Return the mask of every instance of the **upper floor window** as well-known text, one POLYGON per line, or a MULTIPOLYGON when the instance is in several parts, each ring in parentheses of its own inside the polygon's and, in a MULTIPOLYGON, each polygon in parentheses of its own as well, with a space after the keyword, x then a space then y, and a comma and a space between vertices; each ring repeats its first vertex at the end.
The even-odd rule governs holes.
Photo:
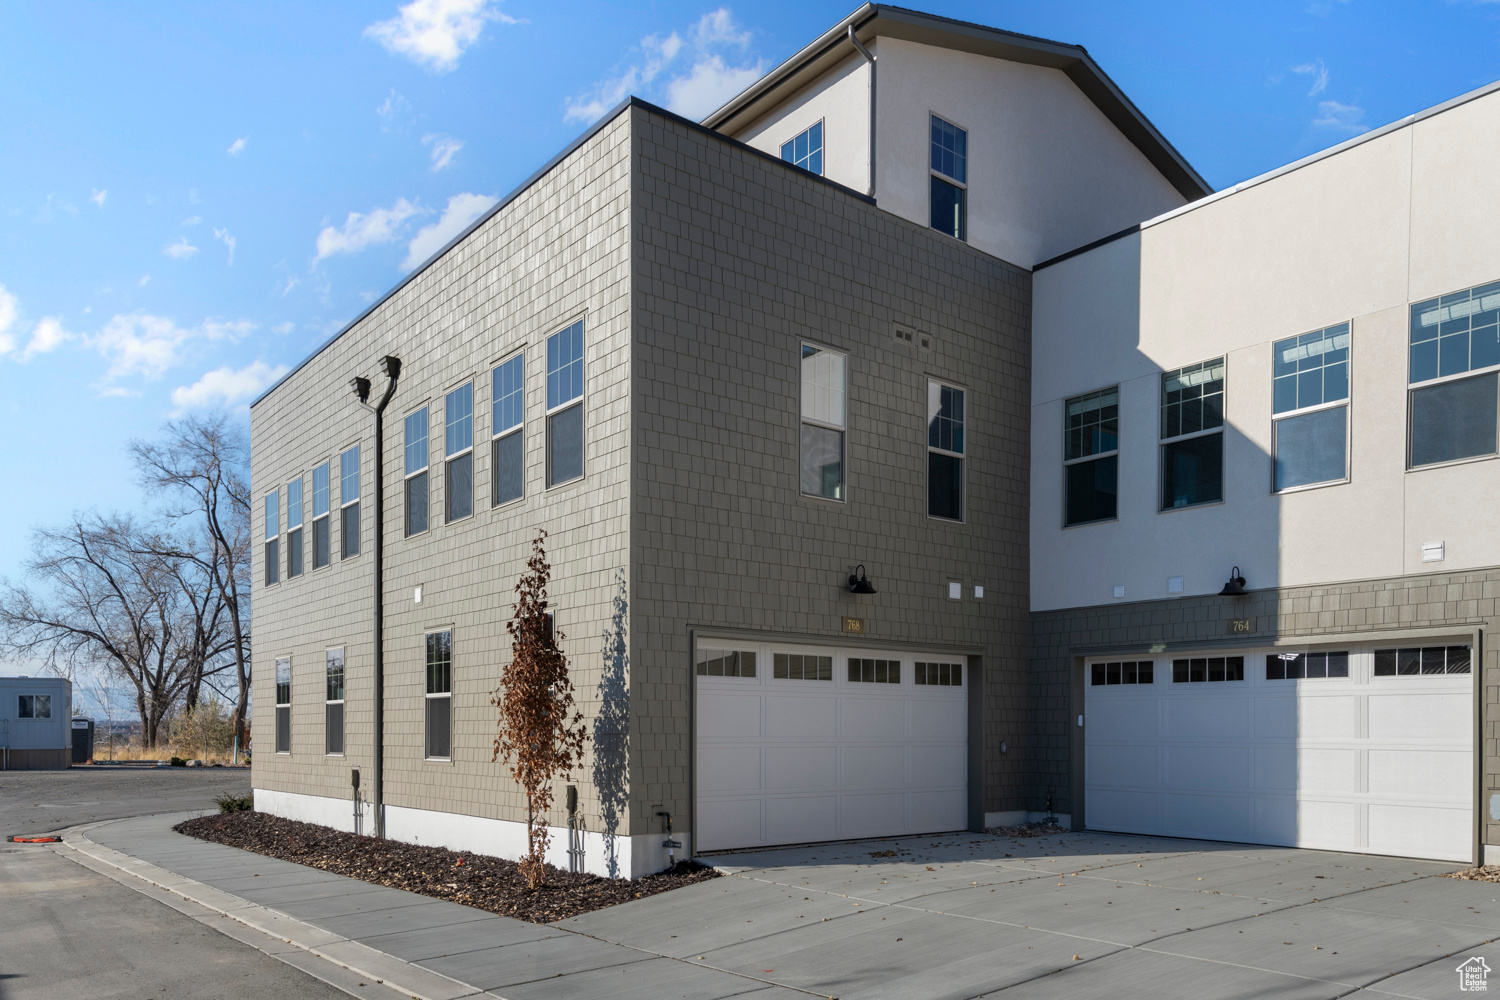
POLYGON ((584 329, 581 320, 547 339, 547 486, 551 486, 580 478, 584 471, 584 410, 582 400, 584 392, 584 329))
POLYGON ((967 131, 932 114, 930 122, 931 224, 932 228, 961 240, 966 240, 967 131))
POLYGON ((1500 360, 1500 281, 1414 304, 1410 311, 1410 422, 1409 465, 1413 467, 1497 454, 1497 370, 1500 360), (1455 377, 1483 369, 1490 369, 1478 376, 1455 377))
POLYGON ((965 428, 965 391, 934 381, 929 381, 928 408, 928 515, 957 521, 963 519, 965 428))
POLYGON ((845 500, 846 356, 808 344, 801 344, 801 447, 800 470, 801 492, 806 495, 836 500, 845 500))
POLYGON ((1350 324, 1344 323, 1278 342, 1273 346, 1274 489, 1279 491, 1298 487, 1346 480, 1350 350, 1350 324))
POLYGON ((286 554, 287 576, 290 578, 300 576, 303 570, 303 555, 302 530, 304 515, 304 502, 303 479, 299 477, 289 482, 287 490, 287 550, 286 554))
POLYGON ((341 558, 348 558, 358 555, 360 550, 360 449, 357 445, 342 453, 340 460, 341 470, 341 558))
POLYGON ((1117 495, 1119 428, 1118 386, 1068 399, 1065 404, 1064 457, 1066 487, 1065 508, 1065 525, 1071 525, 1112 519, 1117 516, 1117 495))
POLYGON ((265 541, 264 545, 265 565, 265 584, 275 584, 279 580, 279 555, 278 551, 279 531, 279 489, 265 496, 265 541))
POLYGON ((423 532, 428 528, 429 496, 429 466, 428 443, 429 412, 426 406, 404 418, 404 493, 405 509, 404 530, 407 537, 423 532))
POLYGON ((1223 430, 1225 360, 1221 358, 1163 373, 1161 377, 1161 510, 1221 501, 1223 496, 1223 430))
POLYGON ((493 414, 492 419, 492 504, 497 506, 521 498, 524 494, 524 354, 517 354, 495 368, 492 375, 493 414))
POLYGON ((320 568, 328 565, 330 561, 330 463, 324 462, 313 470, 312 506, 313 526, 313 569, 320 568))
POLYGON ((823 123, 821 120, 787 142, 782 144, 780 152, 783 160, 816 174, 822 175, 823 143, 823 123))
POLYGON ((445 400, 445 443, 446 455, 444 491, 446 508, 445 521, 450 523, 473 514, 473 383, 469 382, 449 392, 445 400))

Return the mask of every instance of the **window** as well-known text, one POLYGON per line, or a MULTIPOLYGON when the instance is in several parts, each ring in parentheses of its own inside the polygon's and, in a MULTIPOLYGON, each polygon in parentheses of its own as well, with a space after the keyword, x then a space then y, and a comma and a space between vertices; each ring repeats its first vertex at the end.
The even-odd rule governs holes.
POLYGON ((290 753, 291 676, 290 658, 277 658, 275 664, 275 753, 290 753))
POLYGON ((1091 686, 1130 684, 1154 684, 1154 661, 1123 661, 1121 662, 1095 663, 1091 665, 1091 686))
POLYGON ((1373 676, 1392 676, 1454 674, 1466 674, 1471 672, 1470 646, 1429 647, 1375 650, 1373 676))
POLYGON ((1065 404, 1064 459, 1066 485, 1065 524, 1072 525, 1112 519, 1117 516, 1117 494, 1119 422, 1118 386, 1067 400, 1065 404))
POLYGON ((358 555, 360 550, 360 515, 359 506, 360 472, 359 449, 357 445, 341 454, 341 557, 345 559, 358 555))
POLYGON ((582 398, 584 390, 583 325, 582 320, 549 337, 547 343, 547 483, 549 487, 580 478, 584 471, 584 431, 582 398))
POLYGON ((901 662, 897 660, 862 658, 849 658, 848 663, 848 680, 852 683, 878 683, 901 684, 901 662))
POLYGON ((524 496, 524 355, 518 354, 495 368, 492 377, 493 412, 492 417, 492 504, 496 506, 519 499, 524 496))
POLYGON ((288 484, 287 501, 287 547, 286 558, 288 579, 299 576, 303 573, 303 558, 302 529, 304 517, 303 488, 303 479, 299 477, 288 484))
POLYGON ((448 393, 445 400, 445 524, 470 516, 473 512, 473 383, 470 382, 448 393))
POLYGON ((451 705, 452 677, 451 632, 443 631, 426 634, 426 693, 425 698, 426 758, 451 759, 451 705))
POLYGON ((931 138, 930 145, 931 227, 960 240, 966 240, 967 132, 934 115, 930 117, 931 138))
POLYGON ((962 686, 962 665, 958 663, 940 663, 919 662, 915 663, 915 683, 919 685, 962 686))
POLYGON ((1274 490, 1347 480, 1347 435, 1350 352, 1350 325, 1345 323, 1278 342, 1273 347, 1273 401, 1275 441, 1274 490))
POLYGON ((697 658, 696 673, 700 676, 715 676, 752 678, 756 676, 756 653, 752 651, 730 651, 718 649, 703 649, 698 651, 697 658))
POLYGON ((342 755, 344 751, 345 662, 343 648, 327 649, 325 655, 326 696, 325 701, 326 740, 325 753, 329 755, 342 755))
POLYGON ((325 462, 313 470, 312 510, 313 518, 313 569, 330 565, 330 521, 329 517, 330 501, 329 493, 330 477, 330 464, 325 462))
POLYGON ((1173 683, 1228 681, 1244 681, 1244 660, 1243 656, 1179 659, 1173 661, 1173 683))
POLYGON ((279 555, 278 551, 279 531, 279 490, 265 496, 265 541, 264 545, 265 565, 265 583, 268 585, 277 583, 279 579, 279 555))
POLYGON ((815 174, 822 175, 823 133, 823 122, 820 121, 781 146, 780 153, 782 159, 815 174))
POLYGON ((845 500, 845 474, 844 469, 846 410, 845 401, 847 358, 843 355, 808 344, 801 344, 801 447, 800 470, 801 492, 806 495, 836 500, 845 500))
POLYGON ((1266 659, 1266 680, 1315 678, 1347 678, 1349 674, 1348 659, 1350 655, 1346 652, 1330 652, 1267 654, 1266 659))
POLYGON ((1222 501, 1224 382, 1225 361, 1221 358, 1162 374, 1161 386, 1161 509, 1165 510, 1222 501))
POLYGON ((774 653, 773 678, 781 679, 832 681, 832 657, 811 655, 774 653))
POLYGON ((963 520, 965 394, 963 390, 929 380, 928 405, 928 512, 930 516, 954 520, 963 520))
POLYGON ((1494 371, 1475 377, 1453 379, 1459 375, 1500 365, 1500 281, 1411 305, 1410 317, 1410 382, 1412 386, 1438 379, 1448 380, 1410 390, 1409 467, 1415 467, 1497 454, 1497 375, 1494 371))
POLYGON ((424 407, 404 418, 404 464, 405 536, 409 537, 428 530, 429 493, 428 480, 428 408, 424 407))
POLYGON ((18 719, 51 719, 51 695, 18 695, 18 719))

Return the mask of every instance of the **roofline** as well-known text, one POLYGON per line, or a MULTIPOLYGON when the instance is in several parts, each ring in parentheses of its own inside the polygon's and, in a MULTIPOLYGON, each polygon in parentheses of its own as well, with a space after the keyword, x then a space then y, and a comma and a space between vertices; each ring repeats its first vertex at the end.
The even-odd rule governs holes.
POLYGON ((1083 47, 887 5, 866 3, 703 120, 703 125, 718 130, 737 127, 753 119, 854 51, 847 38, 850 26, 864 43, 880 35, 1061 70, 1189 202, 1213 193, 1213 189, 1106 74, 1083 47))
POLYGON ((526 179, 420 265, 414 269, 249 403, 252 409, 259 404, 344 335, 368 317, 486 222, 505 208, 626 110, 638 107, 784 168, 795 171, 809 179, 837 189, 848 195, 872 205, 876 202, 868 195, 784 161, 780 158, 639 98, 631 95, 619 103, 526 179))
POLYGON ((1458 96, 1267 172, 1251 178, 1197 201, 1146 220, 1129 228, 1048 259, 1033 266, 1033 273, 1129 235, 1166 222, 1319 162, 1496 92, 1500 90, 1500 79, 1458 96))

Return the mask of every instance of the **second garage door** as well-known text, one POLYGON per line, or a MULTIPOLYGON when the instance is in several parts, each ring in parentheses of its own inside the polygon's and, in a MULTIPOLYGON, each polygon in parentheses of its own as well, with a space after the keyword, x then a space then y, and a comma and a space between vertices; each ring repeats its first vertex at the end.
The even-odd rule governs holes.
POLYGON ((967 691, 970 680, 965 656, 698 639, 696 657, 696 851, 959 830, 967 825, 967 691))

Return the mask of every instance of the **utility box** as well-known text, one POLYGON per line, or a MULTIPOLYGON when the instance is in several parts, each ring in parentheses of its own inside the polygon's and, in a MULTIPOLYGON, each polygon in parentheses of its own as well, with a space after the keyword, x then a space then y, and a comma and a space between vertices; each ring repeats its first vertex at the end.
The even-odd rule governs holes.
POLYGON ((95 724, 90 718, 74 717, 71 722, 72 755, 71 760, 73 764, 81 764, 86 763, 93 758, 94 734, 95 724))

